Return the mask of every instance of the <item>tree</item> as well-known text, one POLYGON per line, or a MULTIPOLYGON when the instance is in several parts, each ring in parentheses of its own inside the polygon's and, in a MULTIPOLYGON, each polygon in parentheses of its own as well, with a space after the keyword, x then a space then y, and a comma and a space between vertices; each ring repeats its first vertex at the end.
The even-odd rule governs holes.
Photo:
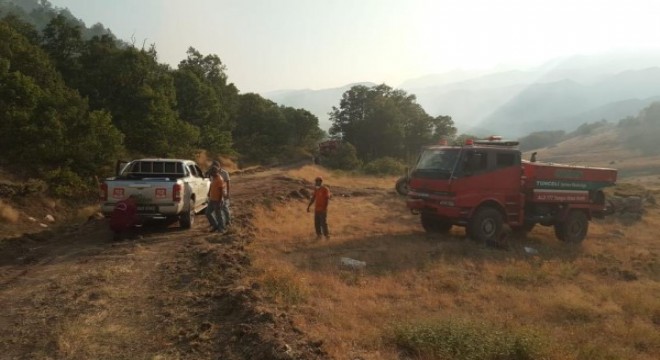
POLYGON ((89 97, 93 110, 105 110, 112 114, 113 123, 124 134, 126 148, 138 154, 146 154, 160 156, 190 156, 199 143, 199 128, 181 120, 176 110, 176 90, 172 73, 168 66, 157 63, 157 53, 153 46, 146 50, 132 47, 119 48, 111 36, 94 37, 87 42, 80 59, 82 67, 81 75, 76 84, 82 95, 89 97))
POLYGON ((289 139, 289 144, 294 147, 301 148, 306 148, 310 149, 314 147, 319 140, 323 137, 323 133, 319 126, 318 118, 310 112, 304 109, 295 109, 291 107, 287 107, 281 106, 280 109, 288 124, 290 130, 288 135, 289 139))
POLYGON ((240 102, 239 111, 237 115, 237 125, 232 135, 234 136, 237 151, 248 159, 255 161, 272 161, 277 159, 283 152, 288 142, 288 134, 290 130, 285 118, 277 104, 269 100, 262 98, 259 94, 249 93, 239 96, 240 102))
POLYGON ((9 165, 31 170, 36 173, 44 173, 57 168, 64 168, 74 170, 69 172, 82 176, 90 175, 104 165, 121 150, 121 134, 111 123, 109 114, 89 113, 87 102, 79 96, 77 92, 66 86, 45 53, 5 22, 0 22, 0 41, 4 46, 0 47, 0 120, 0 161, 9 165))
POLYGON ((340 136, 344 140, 354 145, 360 159, 367 161, 386 156, 390 156, 402 159, 406 159, 418 151, 421 146, 429 143, 433 135, 434 127, 433 119, 416 102, 415 95, 409 95, 401 90, 394 90, 387 85, 383 84, 369 88, 362 85, 354 86, 342 95, 339 108, 333 107, 331 114, 332 125, 330 129, 330 135, 340 136))
POLYGON ((451 117, 451 116, 440 115, 432 119, 433 127, 434 127, 433 134, 433 140, 436 141, 443 139, 448 141, 456 137, 457 130, 451 117))
POLYGON ((233 84, 228 84, 224 66, 217 55, 203 55, 191 47, 187 51, 188 57, 179 63, 178 70, 174 72, 174 83, 176 88, 178 113, 182 119, 200 128, 201 134, 199 146, 215 153, 231 153, 232 140, 231 133, 235 125, 234 121, 238 99, 238 91, 233 84))
POLYGON ((43 48, 48 53, 51 60, 67 82, 71 82, 76 75, 80 73, 80 66, 78 59, 83 49, 83 43, 81 31, 81 27, 72 23, 62 14, 57 14, 48 24, 43 31, 43 48))

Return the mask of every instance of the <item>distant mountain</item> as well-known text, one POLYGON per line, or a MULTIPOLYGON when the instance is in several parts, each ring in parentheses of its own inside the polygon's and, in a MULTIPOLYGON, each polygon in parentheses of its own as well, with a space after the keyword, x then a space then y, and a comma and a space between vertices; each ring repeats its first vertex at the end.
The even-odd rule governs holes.
MULTIPOLYGON (((545 130, 573 130, 583 123, 603 120, 616 121, 627 116, 635 116, 641 109, 660 96, 660 51, 652 52, 622 52, 585 56, 573 56, 555 59, 537 67, 525 69, 478 72, 457 70, 442 74, 432 74, 405 81, 397 87, 416 96, 418 102, 430 116, 447 115, 452 117, 459 131, 479 135, 487 135, 494 132, 513 137, 526 135, 531 132, 545 130)), ((328 113, 333 106, 338 106, 342 94, 354 84, 339 88, 320 90, 292 90, 267 93, 265 97, 284 105, 306 108, 319 117, 322 129, 329 127, 328 113)))
POLYGON ((660 95, 660 67, 640 70, 628 71, 602 78, 591 85, 584 85, 571 80, 565 80, 549 83, 534 83, 480 122, 477 126, 499 132, 505 131, 511 136, 521 136, 535 131, 546 130, 573 130, 584 122, 601 120, 593 118, 593 114, 600 114, 603 118, 615 121, 627 116, 634 115, 660 95), (609 115, 603 114, 603 109, 610 111, 609 115))
MULTIPOLYGON (((75 17, 68 9, 64 8, 54 7, 48 0, 0 0, 0 18, 11 14, 28 23, 34 26, 37 30, 42 31, 52 19, 58 15, 62 15, 75 25, 80 26, 82 38, 87 40, 95 36, 110 35, 114 40, 118 41, 112 32, 104 27, 101 23, 97 23, 88 28, 82 20, 75 17)), ((127 45, 124 41, 119 41, 120 44, 127 45)))
POLYGON ((593 123, 598 121, 605 120, 612 123, 616 123, 620 120, 638 113, 642 109, 646 108, 652 103, 660 101, 660 96, 657 96, 641 100, 637 99, 624 100, 613 102, 587 111, 561 121, 567 125, 566 129, 571 128, 584 123, 593 123))
POLYGON ((260 94, 265 98, 269 99, 279 104, 296 108, 304 108, 319 118, 319 125, 323 130, 328 130, 331 124, 328 113, 332 111, 333 106, 338 107, 343 94, 352 87, 358 85, 363 85, 368 87, 375 86, 375 83, 365 82, 350 84, 342 87, 318 90, 305 89, 301 90, 280 90, 260 94))

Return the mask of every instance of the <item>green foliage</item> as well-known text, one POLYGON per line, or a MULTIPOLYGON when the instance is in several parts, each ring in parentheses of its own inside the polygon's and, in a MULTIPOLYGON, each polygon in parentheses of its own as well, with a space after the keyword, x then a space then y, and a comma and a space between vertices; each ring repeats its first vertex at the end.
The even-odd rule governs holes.
POLYGON ((399 161, 393 158, 389 157, 383 157, 370 162, 365 165, 363 169, 365 173, 372 175, 400 175, 404 173, 405 169, 405 165, 399 161))
POLYGON ((48 188, 48 184, 42 179, 38 179, 30 178, 25 183, 23 187, 22 194, 25 195, 33 194, 37 194, 45 192, 48 188))
POLYGON ((238 89, 228 81, 225 67, 217 55, 203 55, 191 47, 176 70, 158 62, 155 46, 139 49, 119 41, 99 23, 89 29, 66 10, 54 8, 48 1, 25 0, 20 2, 0 0, 0 135, 0 165, 22 169, 27 176, 47 176, 53 192, 67 197, 80 179, 105 172, 121 153, 139 156, 188 157, 201 149, 213 154, 234 155, 255 163, 279 162, 308 156, 324 134, 318 126, 318 119, 306 110, 280 106, 255 94, 239 95, 238 89))
POLYGON ((228 154, 232 152, 232 131, 234 127, 234 121, 238 98, 238 91, 232 84, 228 85, 224 66, 217 55, 203 55, 191 47, 188 51, 188 58, 180 62, 178 70, 174 72, 174 83, 176 90, 177 109, 181 119, 200 128, 201 132, 199 147, 204 148, 212 152, 228 154))
POLYGON ((528 360, 549 358, 548 349, 541 336, 530 330, 524 328, 516 329, 499 328, 488 324, 469 321, 449 319, 436 322, 412 323, 394 327, 392 337, 395 344, 422 358, 464 360, 528 360))
POLYGON ((70 169, 65 167, 66 168, 59 168, 45 172, 45 180, 48 184, 49 192, 53 195, 60 197, 82 197, 89 196, 94 190, 90 183, 86 183, 81 177, 70 169))
POLYGON ((62 14, 58 14, 48 23, 43 31, 43 49, 48 53, 51 60, 65 79, 72 79, 78 75, 81 69, 78 59, 83 47, 81 27, 71 22, 62 14))
MULTIPOLYGON (((0 161, 13 166, 31 169, 34 176, 42 172, 47 172, 57 166, 64 166, 75 170, 77 175, 86 176, 92 174, 101 166, 115 157, 122 149, 122 136, 112 124, 110 115, 106 112, 89 112, 87 104, 77 93, 66 86, 45 53, 5 22, 0 22, 0 39, 5 41, 5 46, 0 49, 0 84, 0 110, 3 120, 0 124, 0 161)), ((69 191, 61 191, 56 187, 58 194, 65 194, 69 191)))
POLYGON ((362 161, 357 157, 357 153, 356 149, 352 144, 344 142, 340 145, 335 153, 327 157, 323 158, 322 164, 330 168, 344 170, 354 170, 360 168, 362 165, 362 161))
POLYGON ((287 155, 291 153, 291 147, 311 150, 323 134, 318 127, 318 119, 312 114, 305 110, 281 106, 254 93, 239 95, 239 104, 233 136, 236 148, 244 157, 248 161, 260 160, 262 162, 275 163, 290 159, 287 155))
POLYGON ((354 86, 343 94, 339 108, 334 107, 330 115, 333 123, 330 129, 330 135, 341 136, 342 140, 346 141, 354 145, 357 151, 357 155, 361 160, 368 161, 386 156, 408 159, 416 155, 422 147, 441 137, 452 137, 456 130, 450 117, 440 116, 435 119, 428 115, 416 101, 415 96, 406 94, 403 90, 394 90, 387 85, 383 84, 371 88, 361 85, 354 86))

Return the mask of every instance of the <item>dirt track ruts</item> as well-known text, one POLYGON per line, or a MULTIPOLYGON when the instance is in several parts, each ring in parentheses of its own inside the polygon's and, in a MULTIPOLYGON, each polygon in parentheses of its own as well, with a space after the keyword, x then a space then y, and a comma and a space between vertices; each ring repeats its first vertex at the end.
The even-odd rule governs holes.
POLYGON ((275 313, 262 306, 257 284, 245 284, 242 277, 250 267, 250 258, 243 245, 255 240, 250 221, 252 205, 264 201, 280 201, 307 184, 280 176, 277 169, 232 176, 232 205, 234 220, 231 230, 222 235, 208 233, 208 224, 203 215, 198 216, 192 230, 180 230, 177 224, 144 226, 139 239, 114 242, 104 220, 92 220, 86 223, 0 242, 0 332, 0 351, 3 359, 49 358, 91 359, 327 359, 320 342, 309 340, 289 319, 286 313, 275 313))

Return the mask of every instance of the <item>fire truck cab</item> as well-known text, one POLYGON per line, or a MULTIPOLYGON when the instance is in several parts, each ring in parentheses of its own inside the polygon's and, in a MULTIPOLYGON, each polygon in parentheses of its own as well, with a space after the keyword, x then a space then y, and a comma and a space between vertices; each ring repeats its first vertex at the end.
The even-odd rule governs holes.
POLYGON ((554 227, 557 239, 569 242, 581 242, 587 234, 589 218, 603 214, 606 210, 605 197, 601 188, 615 184, 617 174, 615 169, 596 168, 523 161, 516 141, 502 141, 501 137, 493 136, 485 140, 467 140, 463 146, 438 145, 426 147, 419 156, 416 166, 409 175, 409 189, 407 205, 412 212, 420 215, 422 227, 428 232, 448 232, 454 225, 465 227, 468 236, 478 241, 497 242, 505 223, 515 230, 528 231, 537 224, 554 227))

